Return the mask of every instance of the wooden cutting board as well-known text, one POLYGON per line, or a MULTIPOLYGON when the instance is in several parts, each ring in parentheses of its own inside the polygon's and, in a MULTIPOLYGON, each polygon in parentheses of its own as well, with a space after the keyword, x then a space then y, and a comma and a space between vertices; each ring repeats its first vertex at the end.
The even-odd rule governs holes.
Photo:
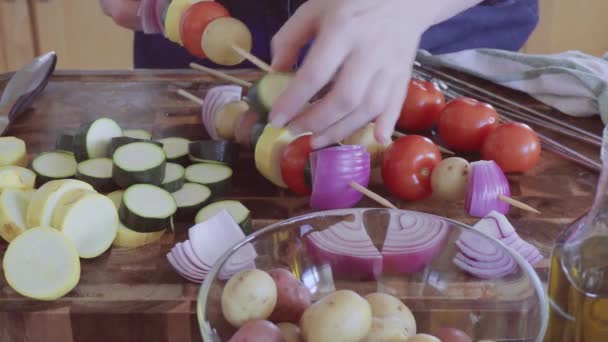
MULTIPOLYGON (((79 285, 65 297, 55 302, 38 302, 21 297, 8 286, 4 278, 0 276, 0 341, 170 341, 174 342, 201 340, 195 314, 196 296, 200 287, 183 279, 172 270, 165 258, 167 251, 177 242, 184 240, 187 225, 177 225, 177 233, 166 234, 159 243, 132 250, 113 248, 97 259, 82 261, 82 275, 79 285)), ((205 89, 223 82, 189 71, 142 71, 118 72, 57 72, 46 89, 27 112, 10 127, 7 134, 25 139, 30 156, 53 149, 56 137, 63 132, 73 132, 82 123, 100 116, 112 117, 124 128, 140 128, 150 130, 156 138, 180 136, 192 139, 208 138, 201 123, 199 106, 176 95, 175 90, 182 87, 204 98, 205 89)), ((525 202, 540 210, 543 215, 536 215, 515 209, 510 210, 509 218, 521 236, 539 248, 545 256, 549 255, 553 241, 565 225, 580 215, 592 203, 597 174, 544 151, 540 163, 529 174, 509 176, 514 198, 525 202)), ((254 228, 259 228, 280 220, 310 212, 307 198, 297 196, 273 186, 256 171, 251 151, 242 150, 235 172, 234 190, 230 197, 241 201, 252 210, 254 228)), ((408 203, 396 200, 380 185, 371 188, 401 208, 431 213, 470 223, 477 222, 465 214, 462 202, 444 203, 432 199, 408 203)), ((557 115, 561 115, 524 95, 469 78, 473 82, 517 101, 557 115)), ((594 132, 601 130, 600 120, 563 118, 594 132)), ((598 150, 561 138, 559 139, 592 155, 598 150)), ((253 81, 259 75, 251 71, 236 71, 236 76, 253 81)), ((541 278, 546 279, 548 262, 536 266, 541 278)), ((379 207, 375 202, 364 198, 358 207, 379 207)), ((0 76, 0 91, 4 88, 9 75, 0 76)), ((0 258, 8 245, 0 241, 0 258)))

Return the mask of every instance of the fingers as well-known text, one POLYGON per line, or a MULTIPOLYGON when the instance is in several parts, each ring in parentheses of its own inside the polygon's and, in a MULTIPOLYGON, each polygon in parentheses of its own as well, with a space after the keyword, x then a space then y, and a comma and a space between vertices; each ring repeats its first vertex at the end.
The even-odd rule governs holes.
POLYGON ((410 78, 409 74, 406 76, 397 76, 392 83, 392 86, 389 92, 390 95, 387 101, 387 106, 385 111, 378 118, 375 123, 375 136, 376 140, 384 144, 388 144, 391 140, 391 137, 394 131, 395 126, 399 118, 400 114, 406 95, 410 78))
POLYGON ((303 3, 296 11, 293 15, 281 28, 275 35, 271 42, 271 48, 273 57, 271 66, 273 70, 280 71, 291 71, 297 60, 301 50, 314 36, 319 23, 319 12, 309 3, 303 3))
POLYGON ((101 0, 100 4, 104 13, 112 18, 117 25, 134 30, 141 30, 141 19, 137 15, 140 3, 140 1, 134 0, 101 0))
POLYGON ((347 32, 343 30, 329 29, 324 29, 315 40, 302 66, 297 72, 287 88, 275 102, 269 115, 272 124, 277 127, 282 127, 292 120, 304 106, 322 87, 328 83, 343 62, 345 57, 350 53, 350 39, 348 39, 347 32))
POLYGON ((329 93, 298 115, 289 126, 290 130, 296 133, 300 133, 309 131, 315 133, 322 131, 358 108, 365 98, 376 69, 371 66, 367 65, 369 54, 359 50, 350 55, 341 69, 335 83, 329 93), (353 79, 352 75, 358 74, 357 78, 353 79))

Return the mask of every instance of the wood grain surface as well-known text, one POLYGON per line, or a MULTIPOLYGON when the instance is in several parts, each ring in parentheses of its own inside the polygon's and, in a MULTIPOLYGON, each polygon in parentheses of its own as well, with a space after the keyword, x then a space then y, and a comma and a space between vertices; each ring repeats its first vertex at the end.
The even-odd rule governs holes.
MULTIPOLYGON (((172 270, 165 258, 166 252, 177 242, 184 240, 187 225, 177 225, 177 233, 165 234, 159 243, 132 250, 113 248, 94 260, 82 260, 82 275, 79 285, 64 298, 53 302, 38 302, 21 297, 6 284, 4 277, 0 277, 0 341, 88 341, 201 341, 195 314, 198 285, 188 282, 172 270)), ((112 117, 124 128, 141 128, 151 130, 155 138, 181 136, 191 139, 205 139, 206 134, 201 124, 200 109, 196 104, 182 98, 174 92, 179 86, 203 97, 208 87, 222 82, 191 71, 143 71, 122 72, 57 73, 31 108, 14 122, 6 133, 26 140, 30 157, 37 153, 53 149, 56 136, 63 132, 72 132, 82 123, 100 116, 112 117)), ((526 175, 509 175, 514 198, 525 202, 540 210, 542 215, 531 214, 513 208, 508 216, 521 236, 539 248, 545 256, 549 255, 553 241, 565 225, 580 215, 591 204, 598 175, 548 152, 543 152, 539 165, 526 175)), ((256 171, 251 151, 243 150, 235 170, 234 189, 229 198, 240 200, 252 210, 254 227, 259 228, 286 218, 311 212, 307 198, 296 196, 271 184, 256 171)), ((469 223, 477 222, 465 214, 462 202, 446 203, 431 199, 414 202, 397 201, 381 186, 373 186, 373 190, 386 197, 400 208, 436 214, 469 223)), ((472 80, 478 84, 516 100, 555 115, 561 115, 524 95, 477 80, 472 80)), ((601 129, 600 119, 564 119, 598 133, 601 129)), ((560 138, 563 142, 580 149, 589 155, 597 157, 598 150, 560 138)), ((240 77, 253 81, 259 74, 251 71, 234 71, 240 77)), ((544 261, 536 268, 542 280, 546 279, 548 262, 544 261)), ((379 207, 375 202, 364 198, 357 207, 379 207)), ((0 76, 0 91, 5 86, 8 75, 0 76)), ((7 245, 3 240, 0 244, 1 257, 7 245)))

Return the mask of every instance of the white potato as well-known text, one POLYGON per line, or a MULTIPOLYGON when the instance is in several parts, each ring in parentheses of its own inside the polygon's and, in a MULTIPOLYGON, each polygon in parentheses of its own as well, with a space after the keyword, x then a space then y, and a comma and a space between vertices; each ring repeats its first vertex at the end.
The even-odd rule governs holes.
POLYGON ((223 290, 221 301, 222 311, 224 316, 229 323, 236 327, 240 327, 249 320, 264 320, 269 317, 275 307, 277 299, 277 289, 273 279, 269 274, 261 270, 254 269, 239 272, 229 280, 223 290))
POLYGON ((406 342, 410 336, 404 328, 401 320, 396 317, 386 317, 382 318, 374 317, 372 320, 372 327, 366 338, 361 342, 406 342))
POLYGON ((288 322, 284 322, 276 324, 281 331, 283 335, 285 342, 300 342, 302 341, 300 328, 295 324, 288 322))
POLYGON ((416 334, 416 323, 414 315, 404 303, 395 297, 385 293, 376 292, 366 295, 365 298, 369 303, 372 310, 372 316, 377 318, 396 317, 401 321, 402 325, 406 332, 407 336, 411 336, 416 334))
POLYGON ((324 297, 309 307, 304 313, 301 320, 301 327, 304 340, 308 342, 333 342, 338 341, 347 342, 351 341, 354 342, 362 340, 370 331, 372 324, 372 316, 370 306, 366 300, 353 291, 349 290, 338 290, 324 297))
POLYGON ((451 157, 441 161, 440 163, 436 165, 431 174, 431 186, 434 197, 445 200, 460 200, 464 198, 466 189, 469 169, 469 162, 463 158, 457 157, 451 157))
POLYGON ((409 338, 406 342, 440 342, 442 341, 432 335, 424 334, 418 334, 409 338))

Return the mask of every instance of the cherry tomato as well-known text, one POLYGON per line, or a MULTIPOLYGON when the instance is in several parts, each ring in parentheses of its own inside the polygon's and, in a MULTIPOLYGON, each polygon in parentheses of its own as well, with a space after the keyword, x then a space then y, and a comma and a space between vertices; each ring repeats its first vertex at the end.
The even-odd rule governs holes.
POLYGON ((417 135, 407 135, 396 140, 385 150, 382 167, 382 178, 389 191, 399 198, 405 200, 415 200, 422 199, 429 196, 432 193, 430 179, 433 168, 442 160, 442 156, 436 145, 429 139, 425 137, 417 135))
POLYGON ((201 42, 203 32, 209 23, 216 18, 229 16, 228 10, 222 5, 215 1, 200 1, 192 4, 183 14, 180 21, 180 34, 184 47, 193 55, 201 58, 205 58, 205 55, 202 49, 201 42))
POLYGON ((312 152, 311 143, 312 135, 305 135, 296 139, 286 146, 280 163, 281 175, 284 181, 289 188, 296 193, 302 195, 308 195, 312 192, 305 179, 305 173, 304 169, 309 159, 310 153, 312 152))
POLYGON ((463 152, 472 152, 480 150, 486 137, 499 123, 499 118, 495 109, 489 104, 478 101, 470 98, 463 97, 452 100, 448 103, 440 114, 438 129, 441 140, 449 147, 455 150, 463 152))
POLYGON ((458 329, 452 328, 441 328, 432 334, 443 342, 472 342, 472 339, 464 332, 458 329))
POLYGON ((400 117, 397 123, 397 127, 403 130, 414 131, 422 131, 430 129, 438 122, 441 110, 445 107, 445 98, 443 93, 438 86, 431 82, 413 78, 410 82, 406 99, 402 108, 400 117))
POLYGON ((525 172, 533 168, 538 162, 540 158, 541 148, 539 139, 536 133, 527 125, 522 123, 510 122, 501 125, 494 129, 487 137, 482 148, 482 157, 486 160, 494 160, 504 172, 525 172))

